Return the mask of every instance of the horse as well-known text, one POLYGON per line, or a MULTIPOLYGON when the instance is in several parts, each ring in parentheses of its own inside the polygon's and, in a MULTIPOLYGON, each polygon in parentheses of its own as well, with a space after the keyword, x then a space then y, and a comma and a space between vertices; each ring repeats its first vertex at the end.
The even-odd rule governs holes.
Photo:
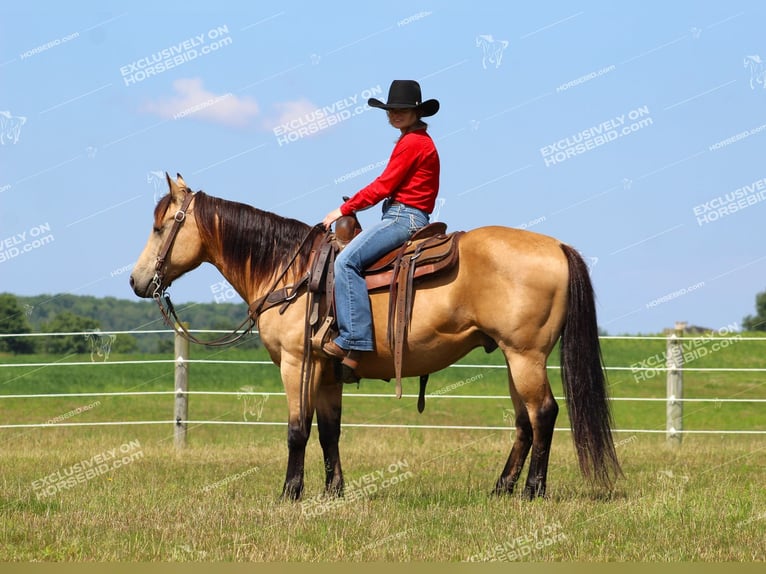
MULTIPOLYGON (((402 376, 409 377, 440 371, 480 346, 490 353, 499 348, 505 358, 510 396, 515 414, 515 437, 510 453, 492 492, 499 495, 512 493, 531 450, 528 473, 522 496, 528 499, 545 496, 552 437, 559 407, 552 393, 546 370, 548 356, 560 339, 561 373, 574 443, 581 474, 595 487, 611 489, 622 474, 611 434, 612 420, 598 335, 593 289, 586 264, 574 248, 549 236, 508 227, 488 226, 466 231, 459 242, 459 264, 443 274, 418 280, 403 358, 402 376)), ((259 336, 272 361, 278 366, 287 399, 287 468, 281 496, 298 501, 303 493, 305 451, 315 413, 324 460, 326 495, 343 496, 344 482, 339 449, 343 384, 338 381, 333 359, 307 350, 304 331, 308 295, 299 280, 307 273, 313 239, 326 232, 320 224, 313 226, 247 205, 190 190, 179 173, 176 180, 165 174, 169 189, 155 207, 152 232, 130 275, 130 284, 137 297, 157 299, 176 278, 206 262, 214 265, 255 312, 259 336), (257 303, 279 288, 291 294, 282 306, 266 308, 257 303), (312 364, 307 390, 301 383, 306 359, 312 364)), ((394 375, 394 359, 385 328, 389 294, 370 292, 375 330, 375 353, 364 353, 355 372, 362 379, 391 379, 394 375)))

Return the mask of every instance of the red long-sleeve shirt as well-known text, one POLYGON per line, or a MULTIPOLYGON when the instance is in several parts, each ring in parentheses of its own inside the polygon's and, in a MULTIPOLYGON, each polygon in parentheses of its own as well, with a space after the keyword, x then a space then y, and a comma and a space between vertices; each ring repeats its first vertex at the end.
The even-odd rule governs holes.
POLYGON ((382 200, 387 198, 424 211, 429 214, 433 211, 439 188, 440 163, 438 153, 432 140, 424 128, 404 134, 397 142, 386 167, 379 177, 358 192, 341 206, 341 213, 346 216, 376 204, 382 200))

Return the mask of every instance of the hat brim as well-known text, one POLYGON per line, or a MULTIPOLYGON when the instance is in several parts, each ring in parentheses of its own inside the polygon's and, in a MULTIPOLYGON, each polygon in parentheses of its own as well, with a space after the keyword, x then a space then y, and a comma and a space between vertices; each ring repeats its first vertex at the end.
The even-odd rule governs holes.
POLYGON ((381 109, 388 110, 414 109, 420 112, 421 117, 429 117, 434 115, 439 111, 440 105, 438 100, 434 99, 427 100, 418 105, 402 103, 403 104, 387 104, 375 98, 371 98, 367 101, 369 106, 381 109))

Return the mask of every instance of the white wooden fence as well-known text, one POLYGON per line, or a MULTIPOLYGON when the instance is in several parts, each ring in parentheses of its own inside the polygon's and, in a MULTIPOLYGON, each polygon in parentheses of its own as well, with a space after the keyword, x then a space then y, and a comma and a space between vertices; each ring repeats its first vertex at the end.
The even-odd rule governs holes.
MULTIPOLYGON (((271 361, 257 361, 190 359, 188 341, 176 333, 175 358, 164 360, 140 360, 37 363, 0 363, 0 368, 72 368, 76 367, 103 368, 113 365, 148 364, 175 364, 175 391, 143 391, 42 394, 0 394, 0 400, 39 399, 59 397, 106 397, 152 395, 170 395, 174 396, 175 412, 173 420, 76 422, 54 422, 27 424, 0 424, 0 429, 150 425, 173 425, 175 430, 175 444, 178 449, 185 445, 188 425, 251 425, 284 426, 286 421, 222 421, 188 419, 188 397, 192 395, 228 395, 283 396, 282 392, 198 391, 188 390, 188 364, 200 363, 272 365, 271 361)), ((631 371, 636 379, 646 379, 647 371, 652 377, 662 372, 666 373, 667 393, 665 397, 613 397, 611 401, 666 402, 666 429, 614 429, 618 433, 664 433, 671 444, 680 444, 684 434, 730 434, 741 435, 766 434, 766 430, 744 430, 683 429, 683 403, 766 403, 766 398, 696 398, 683 396, 683 372, 766 372, 766 368, 694 368, 683 365, 685 356, 694 359, 698 354, 683 351, 683 341, 714 341, 720 346, 725 346, 726 341, 766 342, 766 337, 684 337, 680 328, 666 337, 626 336, 606 336, 601 339, 657 339, 666 341, 666 352, 630 366, 608 366, 607 371, 631 371)), ((435 425, 361 423, 344 423, 344 427, 465 430, 511 430, 507 426, 435 425)), ((507 395, 456 395, 437 391, 426 396, 430 400, 507 400, 507 395)), ((0 337, 44 336, 94 336, 94 332, 73 332, 0 335, 0 337)), ((122 331, 98 332, 98 336, 113 338, 118 334, 173 333, 167 330, 154 331, 122 331)), ((487 365, 453 364, 450 369, 506 369, 505 365, 487 365)), ((345 397, 392 399, 391 394, 350 393, 345 397)), ((205 330, 196 333, 220 333, 224 331, 205 330)), ((418 396, 406 394, 403 398, 415 398, 418 396)), ((555 430, 569 431, 562 427, 555 430)), ((557 365, 549 369, 560 369, 557 365)))

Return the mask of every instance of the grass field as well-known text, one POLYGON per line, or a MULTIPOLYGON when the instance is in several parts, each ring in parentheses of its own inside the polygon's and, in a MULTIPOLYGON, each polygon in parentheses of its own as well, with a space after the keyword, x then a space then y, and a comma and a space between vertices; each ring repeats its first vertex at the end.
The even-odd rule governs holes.
MULTIPOLYGON (((506 430, 384 429, 345 427, 340 443, 348 493, 344 499, 324 499, 321 451, 315 433, 308 444, 305 499, 297 504, 279 500, 286 462, 284 397, 197 395, 190 397, 190 420, 279 422, 279 426, 191 425, 187 449, 175 451, 172 425, 0 429, 0 561, 545 561, 763 561, 766 557, 766 438, 762 435, 685 435, 681 449, 666 447, 663 434, 616 432, 617 451, 626 476, 612 493, 596 492, 579 474, 569 431, 555 433, 547 499, 529 503, 516 496, 497 498, 488 495, 511 448, 510 400, 458 400, 455 395, 507 395, 504 370, 481 366, 499 364, 500 356, 474 352, 461 362, 464 366, 432 375, 429 390, 443 395, 428 399, 425 413, 418 415, 413 397, 395 400, 391 384, 371 380, 345 389, 344 423, 504 426, 506 430), (384 393, 386 398, 352 397, 369 393, 384 393), (71 481, 62 488, 50 486, 63 477, 71 481)), ((173 364, 6 367, 0 370, 1 395, 173 389, 173 364)), ((172 420, 172 395, 148 395, 136 397, 0 398, 0 424, 63 422, 172 420)), ((191 364, 190 390, 275 392, 281 389, 274 366, 191 364)), ((684 429, 766 430, 764 403, 686 403, 684 429)), ((686 397, 765 398, 766 379, 761 372, 686 372, 684 378, 686 397)), ((741 339, 725 346, 711 340, 689 350, 687 367, 766 367, 763 343, 741 339)), ((664 429, 665 402, 613 402, 617 429, 664 429)), ((664 341, 605 340, 605 363, 610 366, 630 366, 664 352, 664 341)), ((644 379, 630 370, 609 372, 612 397, 663 397, 665 373, 644 379)), ((215 352, 193 347, 192 358, 263 359, 262 353, 215 352)), ((34 357, 40 362, 89 360, 76 357, 34 357)), ((550 371, 555 396, 562 396, 557 370, 550 371)), ((564 404, 556 427, 568 427, 564 404)), ((28 357, 5 357, 2 362, 30 362, 28 357)), ((404 393, 415 393, 416 382, 407 380, 404 393)), ((109 357, 110 362, 137 357, 109 357)))

